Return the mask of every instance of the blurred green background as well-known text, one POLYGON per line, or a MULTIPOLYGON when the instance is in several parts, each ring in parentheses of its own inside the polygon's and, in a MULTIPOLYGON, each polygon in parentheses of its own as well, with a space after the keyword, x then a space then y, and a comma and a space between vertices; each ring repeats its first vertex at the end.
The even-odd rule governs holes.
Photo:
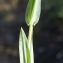
MULTIPOLYGON (((34 46, 34 51, 35 63, 63 63, 63 0, 42 0, 42 5, 41 16, 39 22, 34 28, 33 42, 34 46)), ((26 8, 28 1, 29 0, 0 0, 0 63, 19 63, 19 50, 18 48, 19 44, 18 46, 19 41, 19 37, 20 27, 23 27, 24 30, 27 35, 28 35, 28 26, 26 25, 25 18, 25 14, 26 8)))

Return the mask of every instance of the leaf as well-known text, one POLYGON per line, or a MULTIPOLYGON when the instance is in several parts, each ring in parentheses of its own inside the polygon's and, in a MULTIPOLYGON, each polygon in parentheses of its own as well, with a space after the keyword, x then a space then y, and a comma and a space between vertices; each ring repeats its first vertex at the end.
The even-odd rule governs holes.
POLYGON ((27 38, 22 28, 21 29, 19 39, 19 51, 20 59, 20 63, 27 63, 27 59, 26 52, 26 46, 27 38))
POLYGON ((33 53, 33 49, 32 42, 30 44, 30 48, 28 42, 27 43, 27 38, 22 28, 21 29, 19 39, 19 51, 20 59, 20 63, 34 63, 33 53))
POLYGON ((41 0, 29 0, 26 11, 26 15, 25 16, 26 22, 28 26, 31 24, 32 21, 33 25, 34 26, 38 23, 41 11, 41 0))

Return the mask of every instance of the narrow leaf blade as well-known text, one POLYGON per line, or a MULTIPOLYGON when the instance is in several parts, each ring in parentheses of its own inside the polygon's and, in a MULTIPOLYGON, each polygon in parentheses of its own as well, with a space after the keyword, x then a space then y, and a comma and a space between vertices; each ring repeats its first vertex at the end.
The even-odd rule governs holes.
POLYGON ((27 38, 22 28, 21 29, 19 39, 19 51, 20 59, 20 63, 27 63, 27 59, 26 52, 26 46, 27 38))
POLYGON ((34 63, 33 50, 33 45, 31 40, 30 45, 28 44, 26 35, 25 34, 22 28, 21 29, 19 39, 19 51, 20 59, 20 63, 34 63))

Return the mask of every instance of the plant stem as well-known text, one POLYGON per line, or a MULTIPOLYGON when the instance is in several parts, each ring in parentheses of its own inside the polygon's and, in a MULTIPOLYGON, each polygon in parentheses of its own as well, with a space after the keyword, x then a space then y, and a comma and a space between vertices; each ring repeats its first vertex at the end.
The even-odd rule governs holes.
POLYGON ((30 43, 32 39, 33 29, 33 25, 32 20, 29 27, 29 31, 28 40, 29 47, 30 45, 30 43))

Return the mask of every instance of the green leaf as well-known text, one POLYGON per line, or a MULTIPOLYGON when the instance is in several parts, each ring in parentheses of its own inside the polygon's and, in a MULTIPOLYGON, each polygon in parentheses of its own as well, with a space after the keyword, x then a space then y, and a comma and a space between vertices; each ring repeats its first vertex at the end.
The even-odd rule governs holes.
POLYGON ((25 16, 26 22, 28 26, 31 24, 32 21, 33 25, 34 26, 38 23, 41 11, 41 0, 29 0, 26 11, 26 15, 25 16))
POLYGON ((21 29, 19 39, 19 51, 20 59, 20 63, 27 63, 27 59, 26 52, 26 46, 27 38, 22 28, 21 29))
POLYGON ((34 63, 33 52, 33 46, 31 41, 30 45, 28 44, 26 35, 25 34, 22 28, 21 29, 19 39, 19 51, 20 59, 20 63, 34 63))

